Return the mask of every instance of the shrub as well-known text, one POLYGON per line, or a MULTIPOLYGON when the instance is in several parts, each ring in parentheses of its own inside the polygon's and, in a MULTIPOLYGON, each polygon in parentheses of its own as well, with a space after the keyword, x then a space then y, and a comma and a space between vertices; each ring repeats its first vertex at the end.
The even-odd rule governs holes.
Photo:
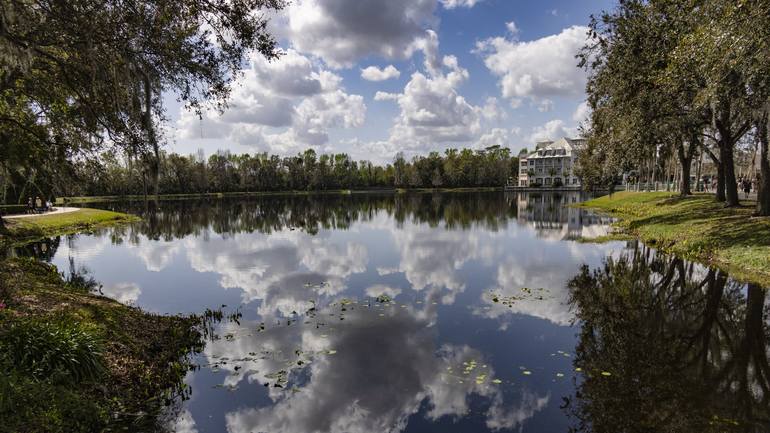
POLYGON ((55 385, 47 380, 39 381, 18 372, 7 371, 8 365, 4 366, 0 359, 0 366, 3 370, 0 376, 0 431, 17 432, 83 433, 103 430, 109 420, 108 413, 93 400, 80 395, 69 385, 55 385))
POLYGON ((75 382, 96 379, 104 372, 102 345, 94 329, 77 322, 62 320, 45 321, 37 319, 33 320, 14 320, 0 335, 0 347, 12 368, 40 380, 51 379, 56 381, 75 382))

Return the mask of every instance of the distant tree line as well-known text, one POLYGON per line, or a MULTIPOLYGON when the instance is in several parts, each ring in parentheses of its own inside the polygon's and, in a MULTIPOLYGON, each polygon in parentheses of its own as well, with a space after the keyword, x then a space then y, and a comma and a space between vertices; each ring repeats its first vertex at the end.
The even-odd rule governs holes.
POLYGON ((580 62, 590 73, 587 87, 588 103, 593 112, 586 130, 588 141, 578 160, 576 172, 587 186, 611 183, 620 172, 636 172, 638 176, 649 181, 660 179, 668 160, 678 161, 683 196, 691 193, 690 178, 693 161, 702 158, 712 161, 717 170, 716 199, 728 206, 740 205, 735 167, 735 148, 753 148, 759 173, 749 174, 758 184, 757 214, 770 216, 770 144, 767 138, 770 115, 770 0, 630 0, 619 2, 616 8, 591 20, 589 41, 580 55, 580 62))
MULTIPOLYGON (((462 149, 448 149, 442 154, 433 151, 426 156, 416 156, 408 160, 401 154, 396 155, 392 163, 380 165, 367 161, 356 161, 344 153, 318 155, 312 148, 294 156, 282 157, 265 153, 249 154, 237 154, 221 151, 206 157, 201 152, 191 155, 161 152, 159 159, 158 192, 162 194, 176 194, 217 192, 308 191, 342 189, 393 188, 483 187, 506 185, 509 177, 517 175, 518 159, 506 148, 493 146, 482 150, 462 149)), ((153 194, 154 188, 149 185, 146 169, 142 164, 133 164, 129 158, 119 158, 113 153, 105 153, 93 160, 85 161, 76 167, 71 178, 59 193, 69 195, 134 195, 153 194)))

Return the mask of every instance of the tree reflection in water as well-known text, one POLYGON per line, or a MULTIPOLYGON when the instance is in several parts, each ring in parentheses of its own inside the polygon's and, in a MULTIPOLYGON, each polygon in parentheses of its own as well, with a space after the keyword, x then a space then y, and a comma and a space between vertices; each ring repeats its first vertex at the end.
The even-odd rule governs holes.
POLYGON ((569 283, 570 304, 581 327, 574 366, 584 371, 573 398, 565 400, 565 409, 574 419, 572 431, 584 432, 767 432, 770 427, 770 368, 768 364, 768 318, 770 311, 766 305, 766 291, 757 285, 735 283, 722 271, 705 268, 633 243, 631 248, 616 258, 609 257, 602 268, 591 271, 586 267, 569 283))

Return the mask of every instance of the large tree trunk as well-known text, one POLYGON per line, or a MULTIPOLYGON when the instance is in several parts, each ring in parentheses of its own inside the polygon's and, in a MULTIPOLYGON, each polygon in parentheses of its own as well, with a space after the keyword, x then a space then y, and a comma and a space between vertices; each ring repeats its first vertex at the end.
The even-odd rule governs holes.
POLYGON ((149 75, 143 72, 144 96, 145 97, 144 106, 143 126, 146 137, 152 147, 154 155, 150 160, 149 166, 153 189, 153 193, 157 201, 159 190, 159 179, 160 157, 159 144, 155 132, 152 117, 152 87, 149 75))
POLYGON ((683 142, 678 142, 677 150, 680 163, 682 167, 680 189, 680 196, 684 197, 692 194, 690 186, 690 174, 692 161, 697 144, 692 137, 686 148, 683 142))
POLYGON ((720 138, 719 149, 720 147, 720 160, 722 165, 724 180, 725 204, 726 207, 739 206, 739 199, 737 183, 735 175, 735 170, 733 154, 733 145, 731 139, 720 138))
POLYGON ((717 185, 715 193, 715 200, 718 202, 724 202, 725 200, 724 178, 723 169, 721 162, 711 149, 708 148, 704 142, 701 145, 702 150, 707 154, 717 168, 717 185))
POLYGON ((760 147, 759 157, 760 171, 757 181, 758 188, 757 191, 757 201, 756 214, 760 216, 770 216, 770 146, 768 129, 770 129, 770 112, 761 117, 756 126, 758 143, 760 147))
POLYGON ((700 186, 701 180, 701 176, 703 160, 703 153, 699 151, 699 158, 697 166, 695 180, 696 178, 696 185, 695 189, 697 193, 698 192, 702 191, 701 187, 700 186))
POLYGON ((717 165, 717 188, 715 194, 715 198, 717 202, 726 202, 725 186, 725 182, 724 167, 720 161, 717 165))

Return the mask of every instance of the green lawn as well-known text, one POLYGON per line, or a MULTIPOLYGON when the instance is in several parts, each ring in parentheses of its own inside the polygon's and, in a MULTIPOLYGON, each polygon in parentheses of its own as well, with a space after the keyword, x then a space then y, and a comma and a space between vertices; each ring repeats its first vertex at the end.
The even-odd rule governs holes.
POLYGON ((136 216, 104 210, 85 208, 76 211, 58 214, 42 215, 29 218, 11 219, 5 219, 7 231, 6 238, 13 242, 26 241, 42 237, 73 233, 105 226, 139 220, 136 216))
POLYGON ((582 203, 581 206, 602 211, 619 219, 616 225, 620 230, 619 236, 632 235, 659 249, 724 269, 737 279, 753 282, 770 287, 770 218, 751 217, 754 210, 753 203, 747 202, 740 208, 724 208, 722 204, 715 202, 712 195, 700 194, 685 198, 664 192, 650 193, 620 192, 582 203))

